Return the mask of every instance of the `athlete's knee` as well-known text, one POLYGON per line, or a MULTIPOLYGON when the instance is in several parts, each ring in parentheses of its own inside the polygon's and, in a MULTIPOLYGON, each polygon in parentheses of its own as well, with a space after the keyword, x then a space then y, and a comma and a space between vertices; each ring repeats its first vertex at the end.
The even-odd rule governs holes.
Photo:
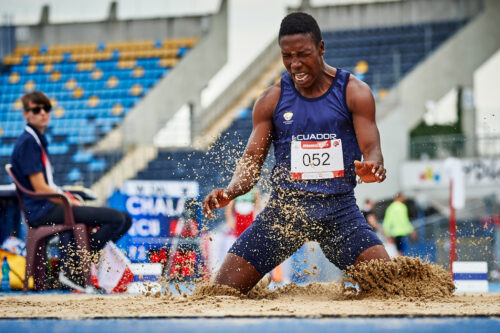
POLYGON ((244 294, 245 294, 260 280, 262 276, 252 264, 243 258, 232 253, 228 253, 214 281, 215 284, 228 286, 237 290, 244 294))
POLYGON ((389 261, 391 260, 384 246, 382 245, 375 245, 366 249, 362 252, 360 254, 356 260, 354 264, 355 265, 359 264, 363 262, 367 262, 373 260, 380 260, 389 261))

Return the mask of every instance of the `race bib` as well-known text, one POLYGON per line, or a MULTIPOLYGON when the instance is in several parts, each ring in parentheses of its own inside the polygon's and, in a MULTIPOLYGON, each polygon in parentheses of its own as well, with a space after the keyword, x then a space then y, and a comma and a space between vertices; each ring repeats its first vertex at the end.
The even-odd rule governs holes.
POLYGON ((344 169, 342 143, 340 139, 322 141, 291 141, 291 174, 293 179, 323 179, 344 177, 344 169))

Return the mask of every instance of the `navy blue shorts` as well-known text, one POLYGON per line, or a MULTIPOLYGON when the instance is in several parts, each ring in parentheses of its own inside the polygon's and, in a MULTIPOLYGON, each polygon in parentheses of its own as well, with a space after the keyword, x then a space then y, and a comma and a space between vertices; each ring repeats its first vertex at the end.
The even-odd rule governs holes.
POLYGON ((253 224, 243 232, 228 252, 240 256, 254 266, 261 275, 266 274, 293 254, 307 241, 314 241, 318 242, 327 258, 339 268, 343 270, 352 265, 363 251, 373 246, 382 244, 363 216, 358 207, 353 193, 341 195, 323 195, 300 192, 287 193, 273 192, 267 206, 256 218, 253 224))

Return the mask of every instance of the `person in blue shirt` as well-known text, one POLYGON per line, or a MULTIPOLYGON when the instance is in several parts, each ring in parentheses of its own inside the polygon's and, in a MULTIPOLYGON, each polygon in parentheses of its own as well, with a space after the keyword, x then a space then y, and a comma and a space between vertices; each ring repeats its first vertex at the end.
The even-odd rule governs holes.
POLYGON ((229 286, 245 294, 255 286, 261 278, 295 252, 307 241, 318 241, 327 259, 341 269, 375 259, 390 260, 386 250, 361 213, 356 203, 354 192, 358 177, 363 183, 382 182, 386 177, 378 130, 375 119, 375 103, 370 87, 346 71, 329 66, 324 60, 325 47, 318 24, 311 15, 299 12, 288 14, 282 21, 278 40, 284 65, 287 71, 278 82, 263 92, 255 103, 253 114, 253 127, 243 156, 227 188, 213 189, 203 201, 203 211, 209 219, 212 215, 212 210, 225 206, 233 199, 249 191, 258 181, 263 163, 273 143, 276 163, 271 174, 272 193, 266 208, 259 214, 254 222, 236 241, 228 253, 214 280, 215 284, 229 286))
MULTIPOLYGON (((23 115, 27 122, 25 129, 16 142, 11 158, 12 170, 15 176, 24 187, 35 192, 64 192, 53 182, 53 169, 48 152, 48 143, 44 134, 50 120, 51 103, 48 97, 41 91, 33 91, 22 96, 21 100, 24 108, 23 115)), ((108 241, 116 241, 129 230, 132 222, 128 213, 105 207, 95 207, 85 206, 77 199, 70 197, 70 201, 76 222, 86 224, 91 227, 99 227, 95 233, 90 234, 90 241, 91 249, 95 253, 104 247, 108 241)), ((22 194, 22 199, 24 206, 28 225, 32 227, 64 223, 64 217, 62 203, 59 199, 53 199, 47 200, 35 198, 22 194)), ((63 253, 64 263, 67 267, 69 260, 69 252, 75 252, 69 249, 63 253)), ((65 267, 65 272, 60 272, 60 278, 66 281, 67 275, 72 269, 65 267)), ((74 280, 81 283, 81 279, 77 276, 73 276, 74 280)), ((71 246, 68 239, 63 245, 67 247, 71 246)), ((66 232, 61 238, 66 240, 68 236, 66 232)))

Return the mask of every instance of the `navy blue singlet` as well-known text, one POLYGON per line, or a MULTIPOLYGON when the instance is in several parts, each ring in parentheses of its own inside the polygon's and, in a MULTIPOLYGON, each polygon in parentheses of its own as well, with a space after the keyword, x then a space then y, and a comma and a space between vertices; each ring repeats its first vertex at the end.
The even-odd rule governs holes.
POLYGON ((306 98, 297 91, 289 74, 285 73, 281 80, 281 95, 273 116, 273 126, 272 135, 275 152, 276 163, 272 175, 273 188, 279 190, 297 190, 325 194, 342 194, 351 192, 356 185, 356 176, 354 170, 354 160, 361 160, 361 154, 354 130, 352 116, 347 107, 345 93, 350 74, 349 72, 338 69, 329 90, 321 96, 314 98, 306 98), (344 168, 343 177, 332 178, 328 179, 300 180, 293 179, 290 173, 291 167, 291 141, 321 141, 341 138, 344 168))

